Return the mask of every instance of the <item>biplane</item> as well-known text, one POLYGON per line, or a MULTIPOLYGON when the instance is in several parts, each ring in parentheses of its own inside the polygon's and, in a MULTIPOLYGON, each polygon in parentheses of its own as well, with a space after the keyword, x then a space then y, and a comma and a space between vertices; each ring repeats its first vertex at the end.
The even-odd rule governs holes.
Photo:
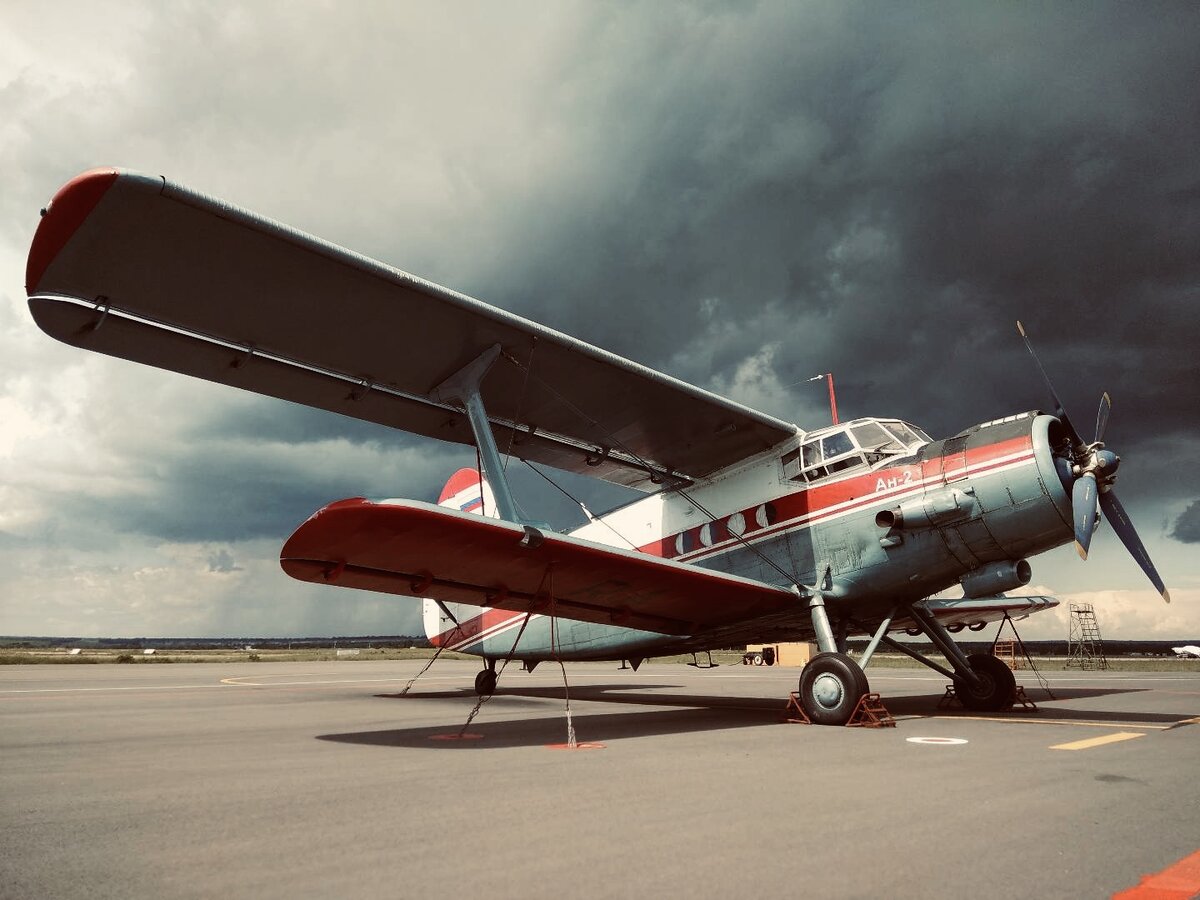
POLYGON ((1052 607, 1054 598, 1008 596, 1031 581, 1029 557, 1073 540, 1085 558, 1100 511, 1165 600, 1170 596, 1113 490, 1120 459, 1102 443, 1111 404, 1103 395, 1092 441, 1081 437, 1058 400, 1023 328, 1019 329, 1055 403, 1053 414, 1029 411, 985 422, 938 441, 898 418, 866 417, 809 431, 389 266, 157 177, 116 169, 85 171, 62 187, 44 211, 28 256, 26 283, 32 315, 44 332, 68 344, 477 449, 480 465, 450 479, 438 505, 407 499, 344 499, 316 511, 282 546, 281 567, 299 580, 421 598, 432 642, 482 656, 477 691, 495 690, 497 660, 519 659, 529 668, 546 659, 629 659, 755 643, 814 640, 820 650, 799 674, 800 704, 816 723, 843 724, 869 685, 863 669, 881 643, 951 678, 965 707, 992 711, 1013 703, 1014 676, 994 655, 964 653, 953 633, 1052 607), (563 534, 528 519, 513 497, 505 464, 512 459, 597 478, 639 491, 640 497, 563 534), (925 635, 947 665, 891 636, 900 630, 925 635), (845 652, 850 635, 871 638, 858 660, 845 652), (962 597, 934 597, 955 587, 962 597))

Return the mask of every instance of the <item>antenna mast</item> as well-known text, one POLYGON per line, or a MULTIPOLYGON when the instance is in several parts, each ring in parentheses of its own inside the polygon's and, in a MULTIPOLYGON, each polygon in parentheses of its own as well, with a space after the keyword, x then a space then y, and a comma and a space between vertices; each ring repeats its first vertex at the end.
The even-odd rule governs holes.
POLYGON ((839 424, 833 376, 832 373, 825 373, 808 379, 810 382, 819 380, 823 378, 827 380, 832 421, 834 425, 839 424))

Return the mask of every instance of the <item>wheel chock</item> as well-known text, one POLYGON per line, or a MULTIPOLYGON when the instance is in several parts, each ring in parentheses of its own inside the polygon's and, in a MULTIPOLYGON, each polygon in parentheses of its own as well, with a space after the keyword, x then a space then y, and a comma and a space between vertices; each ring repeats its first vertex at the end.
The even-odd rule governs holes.
POLYGON ((1026 694, 1023 685, 1017 685, 1015 689, 1014 700, 1013 706, 1019 704, 1023 709, 1035 711, 1038 711, 1038 707, 1026 694))
POLYGON ((784 711, 784 720, 786 723, 811 725, 812 722, 803 709, 800 703, 798 693, 792 692, 789 696, 789 700, 784 711))
POLYGON ((896 721, 883 704, 880 695, 876 693, 868 693, 861 696, 845 727, 862 727, 875 728, 896 727, 896 721))

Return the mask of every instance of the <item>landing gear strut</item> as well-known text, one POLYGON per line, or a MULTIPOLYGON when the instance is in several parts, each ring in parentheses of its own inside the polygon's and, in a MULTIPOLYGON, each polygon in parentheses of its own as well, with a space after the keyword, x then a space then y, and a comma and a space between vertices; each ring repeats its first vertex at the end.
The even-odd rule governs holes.
POLYGON ((798 695, 802 709, 813 723, 827 725, 845 725, 850 719, 862 696, 869 691, 867 679, 861 667, 844 652, 840 652, 830 626, 821 591, 817 588, 810 591, 809 608, 820 652, 810 660, 801 672, 798 695))
POLYGON ((475 681, 475 692, 481 696, 489 696, 494 694, 497 685, 498 675, 495 668, 495 662, 489 659, 486 663, 487 667, 480 671, 477 675, 475 681))
POLYGON ((1009 708, 1016 699, 1016 686, 1014 674, 1003 661, 990 654, 974 654, 968 657, 955 642, 944 625, 920 605, 914 604, 908 608, 913 621, 950 663, 954 671, 948 670, 907 646, 883 637, 883 642, 953 680, 956 695, 966 709, 976 711, 993 712, 1009 708))

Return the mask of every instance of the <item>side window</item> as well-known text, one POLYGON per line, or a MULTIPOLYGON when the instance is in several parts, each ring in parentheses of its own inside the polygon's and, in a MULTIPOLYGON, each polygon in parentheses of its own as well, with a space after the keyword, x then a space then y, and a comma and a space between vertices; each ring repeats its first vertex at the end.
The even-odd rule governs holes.
POLYGON ((820 463, 821 459, 820 446, 818 441, 812 441, 804 444, 802 448, 803 458, 803 468, 807 469, 820 463))
POLYGON ((781 459, 784 480, 802 481, 800 474, 800 449, 798 448, 783 455, 781 459))

